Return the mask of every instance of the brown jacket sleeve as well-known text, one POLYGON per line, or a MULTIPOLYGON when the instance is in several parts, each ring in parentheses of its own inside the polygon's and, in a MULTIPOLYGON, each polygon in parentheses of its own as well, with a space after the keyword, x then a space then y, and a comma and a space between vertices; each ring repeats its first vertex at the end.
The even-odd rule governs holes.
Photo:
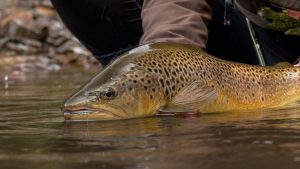
POLYGON ((211 9, 206 0, 144 0, 142 12, 142 17, 144 34, 140 40, 140 45, 155 42, 172 42, 188 44, 193 44, 198 46, 204 49, 208 38, 208 31, 207 26, 211 18, 212 13, 211 9))

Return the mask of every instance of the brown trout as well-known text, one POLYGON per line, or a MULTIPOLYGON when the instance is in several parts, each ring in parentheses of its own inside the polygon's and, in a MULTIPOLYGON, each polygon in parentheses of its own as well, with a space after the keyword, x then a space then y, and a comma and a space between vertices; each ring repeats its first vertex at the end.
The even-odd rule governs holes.
POLYGON ((204 113, 223 112, 260 111, 279 109, 297 105, 300 98, 300 68, 294 67, 290 65, 280 64, 276 66, 268 66, 264 67, 233 62, 220 59, 210 55, 199 48, 194 46, 162 42, 142 46, 132 50, 122 55, 94 77, 76 93, 66 101, 63 107, 64 115, 65 120, 77 120, 81 121, 92 120, 104 120, 123 119, 155 115, 158 113, 171 113, 196 112, 204 113))

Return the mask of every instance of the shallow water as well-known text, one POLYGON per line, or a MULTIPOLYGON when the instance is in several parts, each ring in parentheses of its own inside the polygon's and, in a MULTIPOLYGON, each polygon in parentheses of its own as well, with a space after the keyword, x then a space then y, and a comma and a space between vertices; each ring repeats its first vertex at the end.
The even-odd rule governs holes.
POLYGON ((17 77, 9 76, 5 80, 4 75, 0 75, 0 169, 17 169, 21 168, 40 169, 56 168, 61 169, 107 168, 118 169, 179 169, 183 168, 188 169, 253 169, 259 168, 282 169, 295 169, 300 167, 300 110, 289 110, 273 112, 241 113, 236 113, 201 115, 197 117, 155 117, 130 120, 90 123, 85 122, 79 123, 64 123, 60 107, 63 101, 86 81, 94 72, 88 72, 70 71, 66 72, 17 77))

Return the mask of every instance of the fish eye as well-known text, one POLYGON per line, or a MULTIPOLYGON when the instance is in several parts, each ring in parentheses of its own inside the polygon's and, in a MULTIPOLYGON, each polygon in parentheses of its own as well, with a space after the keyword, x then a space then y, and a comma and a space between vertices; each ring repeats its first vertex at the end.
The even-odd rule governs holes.
POLYGON ((114 99, 117 95, 117 93, 115 89, 110 87, 101 92, 100 97, 101 99, 105 100, 109 100, 114 99))

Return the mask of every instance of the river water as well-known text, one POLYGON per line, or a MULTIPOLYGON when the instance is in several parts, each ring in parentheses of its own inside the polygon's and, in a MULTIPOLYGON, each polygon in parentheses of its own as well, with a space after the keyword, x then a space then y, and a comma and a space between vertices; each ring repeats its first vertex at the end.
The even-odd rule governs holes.
POLYGON ((0 75, 0 169, 85 169, 183 169, 257 169, 261 168, 272 169, 300 169, 300 110, 286 110, 271 112, 211 114, 197 117, 153 117, 127 120, 100 122, 74 122, 64 123, 60 107, 65 99, 90 78, 96 71, 84 72, 75 70, 46 74, 41 73, 23 76, 10 76, 0 75))

